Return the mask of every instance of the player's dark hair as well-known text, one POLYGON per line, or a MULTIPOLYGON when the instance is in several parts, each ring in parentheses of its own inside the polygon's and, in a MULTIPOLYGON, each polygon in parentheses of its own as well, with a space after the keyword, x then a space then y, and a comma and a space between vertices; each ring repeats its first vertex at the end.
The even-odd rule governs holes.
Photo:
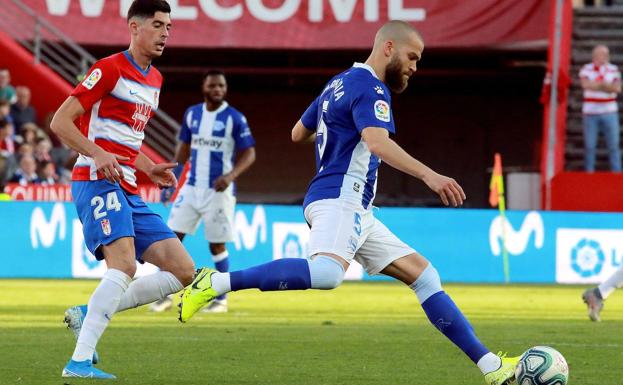
POLYGON ((170 6, 166 0, 134 0, 129 9, 127 15, 127 19, 128 21, 133 17, 149 18, 154 16, 156 12, 161 12, 168 13, 172 12, 170 6))
POLYGON ((203 74, 202 81, 204 81, 206 80, 208 76, 221 76, 225 77, 225 73, 223 70, 219 69, 211 69, 207 71, 203 74))

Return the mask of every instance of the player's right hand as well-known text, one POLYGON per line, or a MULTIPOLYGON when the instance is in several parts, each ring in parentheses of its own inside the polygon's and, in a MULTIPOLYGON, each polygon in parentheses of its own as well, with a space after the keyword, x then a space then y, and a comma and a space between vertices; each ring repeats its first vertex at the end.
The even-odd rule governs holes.
POLYGON ((106 151, 100 148, 92 157, 94 161, 97 171, 104 174, 105 179, 112 183, 119 183, 123 178, 123 171, 118 161, 119 160, 127 161, 129 158, 114 154, 106 151))
POLYGON ((466 198, 466 195, 461 187, 454 179, 433 172, 426 176, 423 180, 428 186, 432 190, 440 196, 440 198, 444 205, 448 206, 450 204, 454 207, 461 206, 466 198))

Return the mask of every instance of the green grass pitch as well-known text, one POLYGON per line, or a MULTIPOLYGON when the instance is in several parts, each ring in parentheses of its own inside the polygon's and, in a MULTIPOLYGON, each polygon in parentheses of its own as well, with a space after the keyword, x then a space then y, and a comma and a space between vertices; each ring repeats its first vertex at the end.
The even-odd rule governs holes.
MULTIPOLYGON (((117 314, 98 345, 102 369, 118 375, 117 384, 236 384, 351 385, 355 384, 410 385, 484 385, 482 375, 465 356, 429 324, 413 293, 399 283, 347 283, 333 291, 260 293, 256 290, 230 294, 230 313, 214 315, 197 314, 188 324, 179 324, 174 311, 158 314, 149 313, 145 307, 117 314)), ((483 342, 493 350, 504 350, 516 356, 532 345, 550 345, 561 351, 570 365, 570 385, 621 385, 621 366, 623 362, 623 293, 614 293, 607 303, 601 324, 589 322, 580 298, 583 288, 570 286, 515 286, 447 285, 446 289, 471 321, 483 342)), ((63 379, 59 375, 74 348, 74 337, 62 324, 64 308, 86 302, 97 282, 81 280, 0 280, 0 384, 91 384, 99 381, 63 379)))

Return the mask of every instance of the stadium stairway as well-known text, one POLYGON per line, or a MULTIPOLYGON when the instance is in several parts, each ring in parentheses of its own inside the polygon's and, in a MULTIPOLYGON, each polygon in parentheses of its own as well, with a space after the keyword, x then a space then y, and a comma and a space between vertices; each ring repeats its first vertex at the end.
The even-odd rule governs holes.
MULTIPOLYGON (((596 7, 576 8, 574 12, 571 54, 571 83, 568 100, 565 154, 565 171, 556 175, 552 181, 551 209, 569 211, 588 211, 623 212, 623 174, 609 172, 608 156, 603 137, 599 138, 595 173, 584 173, 584 145, 582 121, 582 91, 578 74, 581 66, 592 61, 592 48, 598 44, 606 44, 610 49, 612 63, 623 66, 623 0, 615 0, 612 7, 596 7)), ((619 107, 623 112, 623 99, 619 97, 619 107)))
MULTIPOLYGON (((612 63, 623 68, 623 0, 617 0, 614 7, 596 7, 578 8, 574 10, 574 20, 572 42, 571 73, 572 82, 569 94, 568 105, 565 154, 565 171, 583 171, 584 163, 584 146, 582 122, 582 91, 578 74, 582 65, 591 62, 591 55, 593 47, 598 44, 606 44, 610 50, 612 63)), ((608 155, 603 138, 600 136, 597 153, 596 170, 609 171, 608 155)), ((618 98, 620 112, 623 111, 623 97, 618 98)))

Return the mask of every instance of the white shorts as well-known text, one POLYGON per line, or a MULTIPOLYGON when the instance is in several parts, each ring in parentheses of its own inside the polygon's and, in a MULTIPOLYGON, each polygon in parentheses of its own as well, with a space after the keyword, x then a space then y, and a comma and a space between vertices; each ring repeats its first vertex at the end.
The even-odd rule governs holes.
POLYGON ((337 255, 350 262, 354 259, 361 264, 371 276, 379 273, 395 260, 415 252, 415 250, 408 246, 392 233, 389 229, 373 216, 372 210, 366 210, 358 204, 336 199, 327 199, 313 202, 307 206, 304 213, 307 221, 311 226, 311 230, 309 242, 309 256, 319 253, 329 253, 337 255))
POLYGON ((185 184, 181 189, 172 207, 167 224, 174 232, 188 234, 194 234, 202 218, 205 226, 205 237, 208 242, 213 243, 223 243, 233 241, 234 218, 234 214, 236 199, 230 192, 217 192, 213 189, 196 187, 191 185, 185 184))

